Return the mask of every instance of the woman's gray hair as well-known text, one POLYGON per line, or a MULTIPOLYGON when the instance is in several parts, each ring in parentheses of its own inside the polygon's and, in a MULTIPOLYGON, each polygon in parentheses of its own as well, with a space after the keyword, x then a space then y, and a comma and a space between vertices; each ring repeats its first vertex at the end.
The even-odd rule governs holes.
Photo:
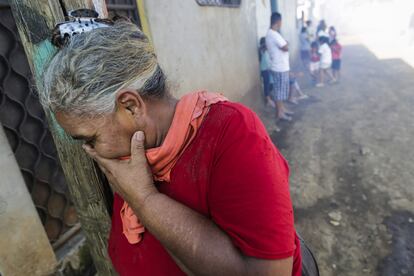
POLYGON ((54 112, 67 112, 74 115, 100 115, 112 112, 116 109, 116 95, 119 90, 129 88, 136 90, 143 98, 162 98, 166 92, 165 86, 166 78, 158 63, 154 50, 146 36, 132 23, 125 20, 117 21, 111 26, 76 35, 52 58, 43 76, 43 91, 39 94, 42 105, 54 112))

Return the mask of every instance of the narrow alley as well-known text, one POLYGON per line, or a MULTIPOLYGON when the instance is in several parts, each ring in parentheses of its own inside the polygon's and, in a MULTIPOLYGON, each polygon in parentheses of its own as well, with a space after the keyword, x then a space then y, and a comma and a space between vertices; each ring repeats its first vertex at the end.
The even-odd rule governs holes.
POLYGON ((66 0, 54 1, 0 0, 0 249, 0 271, 0 275, 70 275, 139 276, 224 275, 256 274, 322 276, 414 276, 414 0, 203 0, 181 1, 142 0, 66 0), (297 247, 296 230, 314 255, 297 247), (269 136, 288 162, 290 171, 274 148, 269 136), (254 115, 239 102, 255 111, 266 127, 267 133, 254 115), (315 258, 319 266, 319 275, 314 267, 315 258))
POLYGON ((355 43, 344 48, 342 79, 340 84, 319 88, 313 88, 308 80, 302 79, 303 90, 310 95, 310 99, 294 108, 295 113, 293 122, 281 124, 282 132, 273 131, 273 115, 268 109, 264 112, 259 112, 275 143, 290 163, 291 171, 291 193, 295 210, 296 227, 312 248, 319 262, 321 275, 412 275, 414 268, 414 243, 412 238, 414 234, 414 140, 410 138, 414 136, 414 92, 414 69, 400 59, 380 60, 363 45, 355 43))

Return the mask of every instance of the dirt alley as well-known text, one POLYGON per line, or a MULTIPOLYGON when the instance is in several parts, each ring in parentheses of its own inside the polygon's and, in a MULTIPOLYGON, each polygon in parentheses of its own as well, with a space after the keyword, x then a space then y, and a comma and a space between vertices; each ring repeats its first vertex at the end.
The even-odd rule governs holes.
POLYGON ((263 107, 256 110, 264 122, 274 142, 288 160, 291 168, 291 191, 295 212, 296 227, 313 250, 318 260, 322 275, 414 275, 414 92, 414 69, 399 59, 387 60, 378 60, 364 45, 349 45, 344 48, 342 79, 340 84, 319 88, 313 88, 305 77, 300 80, 303 89, 310 95, 310 99, 293 108, 295 113, 293 122, 281 124, 282 132, 274 132, 274 119, 272 110, 263 107))

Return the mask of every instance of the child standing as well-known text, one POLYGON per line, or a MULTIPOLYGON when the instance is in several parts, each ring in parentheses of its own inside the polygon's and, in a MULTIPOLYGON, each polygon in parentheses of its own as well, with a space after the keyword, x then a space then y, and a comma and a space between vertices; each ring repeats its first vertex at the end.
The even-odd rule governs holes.
POLYGON ((266 104, 274 108, 276 107, 274 101, 273 101, 270 96, 271 88, 270 61, 270 57, 266 47, 266 42, 265 37, 260 38, 260 43, 259 54, 260 64, 261 74, 263 82, 264 95, 266 104))
POLYGON ((317 40, 321 37, 329 37, 329 35, 327 31, 327 26, 325 20, 321 20, 319 23, 318 27, 317 28, 317 40))
POLYGON ((300 38, 301 58, 302 62, 305 68, 305 69, 309 68, 310 56, 310 50, 311 48, 310 43, 311 45, 309 38, 306 27, 302 27, 300 38))
POLYGON ((329 42, 329 38, 324 36, 320 36, 319 39, 320 46, 318 52, 320 56, 320 62, 319 83, 315 86, 319 87, 323 87, 324 85, 324 79, 327 75, 330 79, 330 83, 335 83, 336 81, 330 70, 332 65, 332 53, 330 48, 328 44, 329 42))
POLYGON ((332 70, 334 78, 338 81, 339 81, 340 77, 341 61, 342 51, 342 47, 339 43, 336 37, 332 40, 330 47, 331 47, 332 55, 332 70))
POLYGON ((332 25, 329 29, 329 44, 331 44, 334 39, 336 39, 337 34, 336 31, 335 27, 333 26, 332 25))
POLYGON ((316 83, 319 77, 319 73, 320 57, 318 53, 318 43, 316 42, 312 42, 311 44, 310 61, 309 68, 312 79, 313 79, 314 83, 316 83))

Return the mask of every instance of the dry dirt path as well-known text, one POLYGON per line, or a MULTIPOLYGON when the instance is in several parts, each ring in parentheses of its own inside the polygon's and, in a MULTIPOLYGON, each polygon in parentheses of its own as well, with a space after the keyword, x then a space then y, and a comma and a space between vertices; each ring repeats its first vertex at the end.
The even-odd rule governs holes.
POLYGON ((258 112, 271 134, 273 140, 289 162, 291 167, 291 193, 294 204, 297 230, 302 234, 314 251, 318 259, 322 275, 414 275, 414 69, 401 60, 379 60, 366 48, 361 45, 345 46, 343 64, 343 76, 340 84, 317 89, 310 86, 308 80, 302 79, 303 86, 311 98, 307 101, 294 108, 295 113, 293 122, 281 125, 282 131, 278 133, 274 132, 272 112, 262 107, 258 112))

